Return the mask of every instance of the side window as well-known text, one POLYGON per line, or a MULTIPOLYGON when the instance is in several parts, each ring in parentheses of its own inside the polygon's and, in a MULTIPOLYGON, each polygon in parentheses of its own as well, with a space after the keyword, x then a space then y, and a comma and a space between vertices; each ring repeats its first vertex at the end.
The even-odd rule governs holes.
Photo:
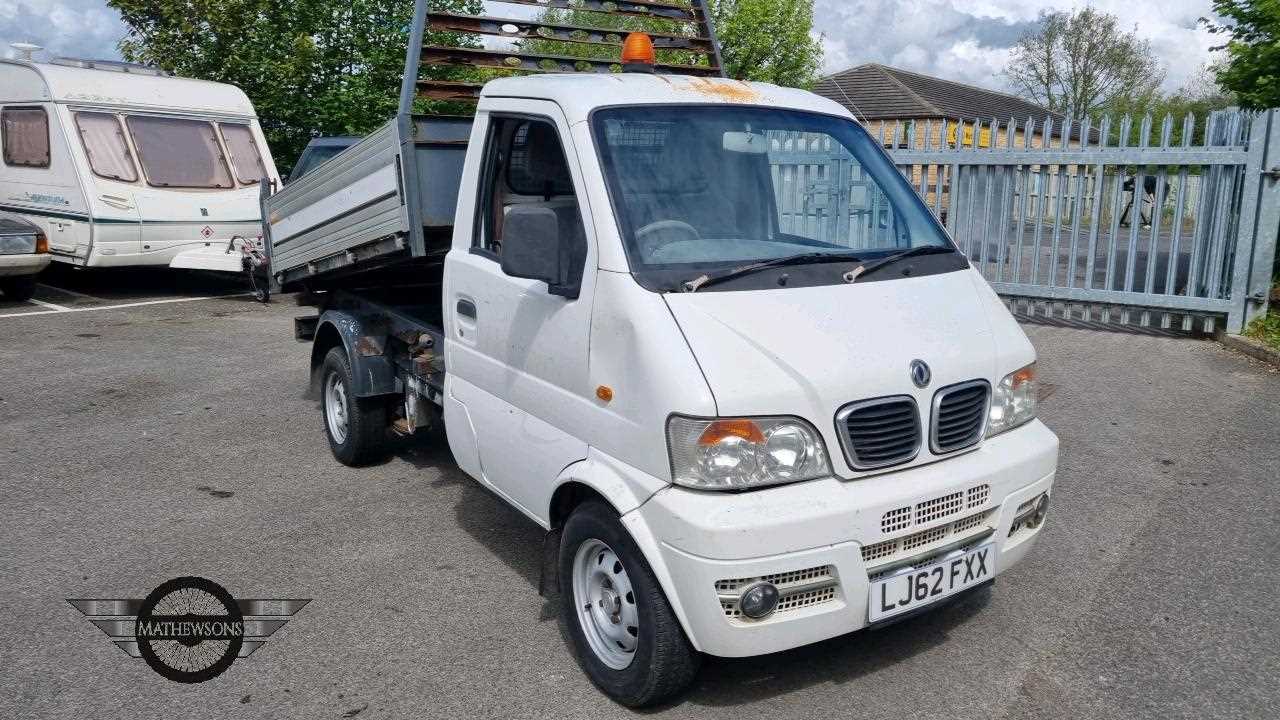
POLYGON ((125 182, 135 182, 138 178, 135 166, 119 120, 114 114, 95 112, 77 112, 75 116, 77 127, 92 170, 97 176, 125 182))
POLYGON ((497 118, 492 120, 486 153, 485 173, 480 192, 474 248, 501 258, 506 219, 514 212, 523 213, 547 209, 555 214, 559 228, 562 267, 567 269, 566 283, 576 284, 581 280, 586 254, 586 242, 583 222, 565 154, 555 126, 551 122, 526 118, 497 118))
POLYGON ((228 150, 231 156, 231 163, 238 179, 242 184, 249 185, 255 184, 267 175, 265 165, 249 125, 221 123, 219 127, 228 150))
POLYGON ((6 165, 45 168, 50 166, 50 145, 48 119, 45 109, 38 107, 9 107, 0 111, 0 132, 3 136, 3 158, 6 165))

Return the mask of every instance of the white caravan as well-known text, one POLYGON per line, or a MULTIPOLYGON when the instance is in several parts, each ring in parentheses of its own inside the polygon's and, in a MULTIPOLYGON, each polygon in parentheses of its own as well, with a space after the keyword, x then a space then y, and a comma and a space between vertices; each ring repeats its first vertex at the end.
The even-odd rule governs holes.
POLYGON ((44 228, 54 260, 84 267, 159 266, 240 272, 243 254, 230 243, 235 236, 254 240, 260 235, 259 184, 263 178, 278 183, 278 175, 249 99, 240 89, 226 84, 176 77, 154 68, 121 63, 59 59, 46 63, 30 60, 31 46, 15 46, 26 57, 0 61, 0 142, 4 147, 0 172, 0 209, 20 215, 44 228))

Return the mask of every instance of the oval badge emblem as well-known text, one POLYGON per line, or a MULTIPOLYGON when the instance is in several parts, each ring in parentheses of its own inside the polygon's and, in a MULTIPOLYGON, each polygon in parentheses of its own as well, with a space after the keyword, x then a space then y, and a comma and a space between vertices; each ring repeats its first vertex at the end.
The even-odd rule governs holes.
POLYGON ((910 374, 913 384, 922 389, 928 386, 931 380, 931 371, 928 365, 921 360, 917 359, 910 362, 910 374))

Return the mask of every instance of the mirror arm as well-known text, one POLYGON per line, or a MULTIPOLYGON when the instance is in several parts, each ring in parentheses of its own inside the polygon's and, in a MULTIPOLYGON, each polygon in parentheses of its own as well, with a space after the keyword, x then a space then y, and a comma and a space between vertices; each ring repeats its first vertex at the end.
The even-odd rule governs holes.
POLYGON ((552 295, 564 298, 567 300, 577 300, 580 296, 581 288, 581 284, 556 284, 548 283, 548 293, 552 295))

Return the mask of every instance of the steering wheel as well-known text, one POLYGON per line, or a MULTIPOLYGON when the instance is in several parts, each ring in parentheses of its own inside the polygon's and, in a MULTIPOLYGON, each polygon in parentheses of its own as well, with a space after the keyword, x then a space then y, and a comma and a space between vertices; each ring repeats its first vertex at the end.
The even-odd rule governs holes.
POLYGON ((684 240, 692 240, 696 241, 701 239, 700 233, 692 226, 685 222, 677 220, 661 220, 646 225, 638 229, 635 234, 636 240, 642 254, 646 257, 651 257, 661 248, 669 244, 684 240))

